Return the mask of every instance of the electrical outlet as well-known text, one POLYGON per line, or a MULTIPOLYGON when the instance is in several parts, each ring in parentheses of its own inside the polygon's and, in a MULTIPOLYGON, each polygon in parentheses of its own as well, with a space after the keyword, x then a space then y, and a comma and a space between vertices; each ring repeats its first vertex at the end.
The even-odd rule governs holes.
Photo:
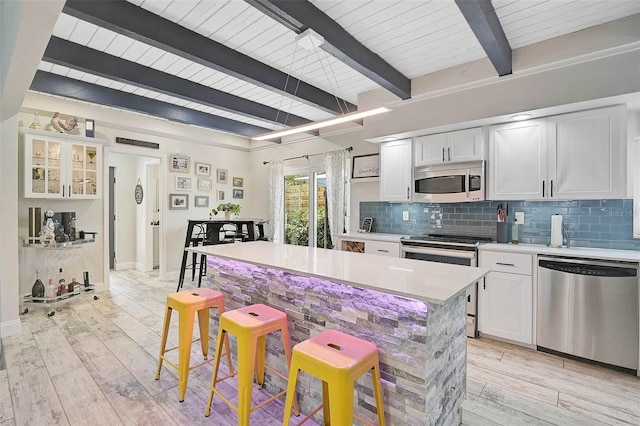
POLYGON ((518 224, 523 225, 524 225, 525 221, 525 216, 524 212, 515 212, 515 218, 518 224))
POLYGON ((409 221, 409 211, 403 211, 402 216, 402 220, 405 221, 409 221))

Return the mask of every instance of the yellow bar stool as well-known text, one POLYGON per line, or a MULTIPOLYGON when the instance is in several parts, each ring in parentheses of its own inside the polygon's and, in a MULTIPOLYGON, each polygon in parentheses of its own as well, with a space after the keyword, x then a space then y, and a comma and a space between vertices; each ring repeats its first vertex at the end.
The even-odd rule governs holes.
MULTIPOLYGON (((246 307, 226 312, 220 316, 220 324, 217 337, 218 341, 210 390, 205 416, 209 417, 214 394, 216 394, 228 405, 238 413, 238 426, 246 426, 250 425, 250 414, 264 405, 285 394, 285 390, 274 395, 255 406, 251 407, 253 381, 254 373, 259 390, 264 385, 265 368, 287 381, 288 377, 265 364, 266 338, 269 333, 281 332, 283 347, 288 366, 291 361, 291 346, 286 313, 262 304, 255 304, 246 307), (216 384, 224 379, 217 379, 220 360, 221 342, 227 338, 227 333, 236 336, 238 356, 237 362, 238 388, 238 405, 236 406, 216 388, 216 384)), ((295 416, 300 415, 296 397, 292 401, 295 408, 295 416)))
POLYGON ((366 424, 373 425, 372 423, 353 412, 353 395, 355 381, 361 376, 371 370, 379 425, 385 426, 384 410, 379 365, 378 350, 375 344, 352 336, 336 330, 327 330, 294 346, 287 391, 283 426, 289 426, 291 405, 294 400, 297 377, 300 369, 323 381, 323 403, 298 424, 302 424, 323 408, 324 425, 352 425, 354 417, 366 424))
MULTIPOLYGON (((159 379, 162 366, 164 361, 177 370, 179 378, 179 401, 183 403, 187 385, 189 371, 209 362, 208 358, 209 334, 209 309, 214 308, 221 314, 225 312, 224 303, 224 296, 221 292, 206 288, 197 288, 173 293, 167 296, 165 315, 157 370, 155 380, 159 379), (166 349, 167 340, 171 316, 174 309, 179 313, 179 342, 177 347, 166 349), (191 343, 201 341, 201 347, 204 358, 204 362, 190 367, 191 343), (194 316, 197 311, 198 317, 200 338, 193 341, 194 316), (165 354, 178 348, 178 365, 168 359, 165 354)), ((227 364, 230 372, 229 378, 235 374, 233 368, 230 355, 228 340, 224 341, 227 364)), ((218 351, 222 350, 220 345, 218 351)), ((220 353, 216 352, 216 356, 220 353)))

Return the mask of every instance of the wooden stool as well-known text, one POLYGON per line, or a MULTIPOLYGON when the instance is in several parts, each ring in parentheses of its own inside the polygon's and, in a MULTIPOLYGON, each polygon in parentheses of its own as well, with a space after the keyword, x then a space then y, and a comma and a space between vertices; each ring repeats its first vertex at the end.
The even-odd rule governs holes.
MULTIPOLYGON (((217 337, 218 341, 210 390, 205 416, 209 416, 214 395, 217 394, 228 405, 238 413, 238 426, 248 426, 250 422, 250 414, 264 405, 286 393, 286 389, 255 406, 251 407, 253 378, 255 373, 256 379, 259 389, 263 387, 265 368, 282 378, 286 381, 288 377, 265 364, 266 342, 266 336, 271 332, 281 332, 283 346, 288 366, 291 361, 291 349, 286 314, 282 312, 262 304, 257 304, 226 312, 220 316, 220 324, 217 337), (238 405, 235 406, 215 387, 216 383, 224 379, 217 380, 220 359, 221 343, 227 337, 227 333, 235 335, 237 340, 238 362, 238 405)), ((296 397, 292 402, 295 408, 295 416, 300 415, 296 397)))
MULTIPOLYGON (((209 324, 209 308, 216 308, 220 314, 224 313, 224 297, 222 293, 208 288, 198 288, 190 290, 186 290, 171 294, 167 296, 165 315, 157 370, 155 380, 159 379, 163 361, 165 361, 178 371, 179 381, 179 401, 183 403, 187 385, 189 371, 208 362, 209 324), (174 309, 179 313, 179 342, 177 347, 166 349, 167 339, 171 316, 174 309), (204 358, 204 362, 190 367, 191 343, 200 340, 204 358), (170 361, 164 354, 175 349, 179 349, 178 363, 177 365, 170 361), (200 339, 193 340, 193 332, 194 318, 196 311, 198 315, 200 339)), ((231 376, 235 374, 232 366, 228 342, 226 338, 224 342, 227 361, 231 376)), ((216 351, 216 356, 220 354, 216 351)))
POLYGON ((354 417, 366 424, 371 425, 373 423, 353 413, 353 395, 355 381, 361 376, 371 370, 379 425, 385 426, 384 412, 377 345, 336 330, 327 330, 294 346, 287 392, 283 425, 289 426, 291 405, 295 395, 296 382, 299 370, 303 370, 323 381, 323 403, 307 416, 299 424, 303 423, 324 407, 323 413, 325 425, 351 425, 354 417))

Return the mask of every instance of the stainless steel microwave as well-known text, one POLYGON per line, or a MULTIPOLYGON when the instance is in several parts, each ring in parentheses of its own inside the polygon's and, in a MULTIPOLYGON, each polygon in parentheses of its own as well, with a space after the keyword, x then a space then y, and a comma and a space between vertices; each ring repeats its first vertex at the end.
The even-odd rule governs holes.
POLYGON ((420 167, 414 169, 414 181, 412 201, 417 202, 436 202, 440 203, 451 202, 468 202, 485 200, 485 161, 441 165, 420 167))

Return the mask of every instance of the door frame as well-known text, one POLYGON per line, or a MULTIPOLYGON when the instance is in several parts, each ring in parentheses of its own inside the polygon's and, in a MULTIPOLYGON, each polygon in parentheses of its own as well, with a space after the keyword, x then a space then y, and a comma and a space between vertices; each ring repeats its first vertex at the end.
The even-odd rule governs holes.
MULTIPOLYGON (((103 170, 109 167, 109 158, 110 154, 121 154, 152 158, 159 161, 159 184, 158 193, 159 219, 160 223, 159 228, 159 256, 160 260, 159 277, 160 280, 165 280, 167 275, 166 268, 166 250, 166 239, 164 223, 164 212, 167 207, 163 196, 166 185, 166 172, 167 156, 165 153, 153 152, 140 148, 124 146, 105 146, 103 150, 103 170)), ((106 290, 110 289, 109 251, 109 238, 103 238, 104 244, 103 250, 105 266, 103 280, 106 290)), ((103 205, 103 218, 107 219, 109 214, 109 205, 108 198, 109 184, 108 179, 103 179, 103 200, 108 200, 103 205)), ((103 220, 103 234, 108 237, 110 230, 110 221, 108 220, 103 220)))

